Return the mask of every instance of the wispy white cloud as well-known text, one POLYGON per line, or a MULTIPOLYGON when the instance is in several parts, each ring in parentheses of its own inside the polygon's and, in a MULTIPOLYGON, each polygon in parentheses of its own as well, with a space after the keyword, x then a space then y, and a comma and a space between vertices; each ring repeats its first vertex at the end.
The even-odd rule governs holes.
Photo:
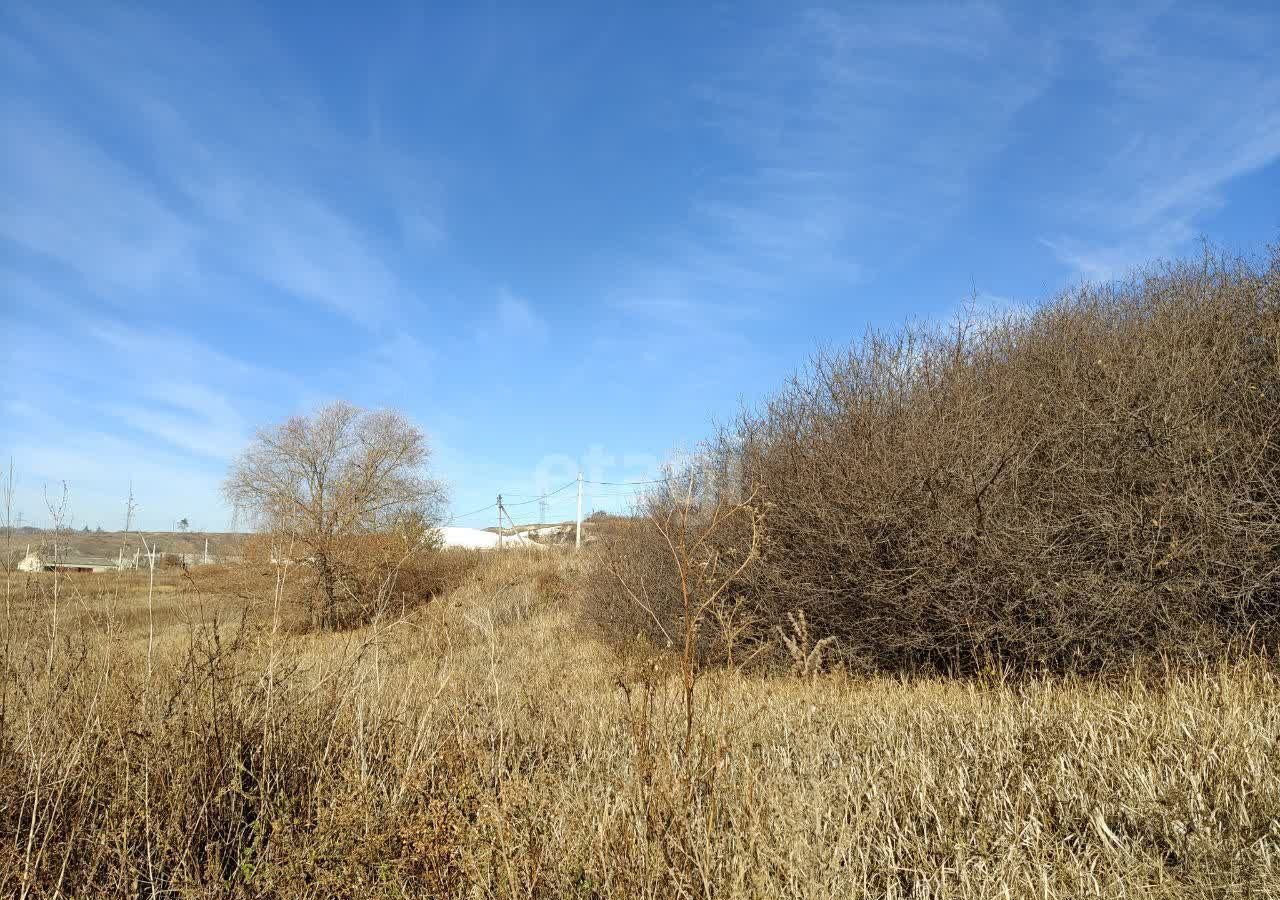
POLYGON ((118 423, 187 452, 225 462, 243 447, 250 433, 249 426, 226 396, 191 382, 171 381, 162 384, 148 385, 138 402, 115 405, 107 409, 118 423))
POLYGON ((1200 232, 1205 217, 1221 208, 1224 192, 1232 182, 1280 161, 1280 71, 1275 64, 1275 46, 1280 43, 1280 22, 1273 15, 1228 8, 1201 9, 1173 4, 1133 9, 1101 8, 1082 18, 1080 40, 1096 54, 1095 74, 1108 89, 1079 127, 1093 129, 1097 144, 1092 165, 1082 177, 1045 193, 1062 226, 1041 239, 1062 262, 1086 277, 1107 280, 1152 257, 1179 254, 1200 232))
POLYGON ((549 332, 548 324, 538 313, 527 299, 514 293, 506 288, 502 288, 496 308, 497 326, 501 334, 508 338, 539 342, 545 341, 549 332))
POLYGON ((647 286, 625 295, 615 305, 620 311, 679 331, 702 330, 716 323, 725 326, 735 326, 746 321, 757 319, 762 315, 758 307, 744 303, 707 301, 684 293, 688 286, 684 284, 664 284, 664 273, 650 273, 651 279, 647 286))
POLYGON ((419 396, 425 387, 435 379, 440 356, 437 350, 405 330, 399 330, 392 336, 375 344, 361 358, 342 360, 342 370, 334 373, 333 381, 359 387, 346 399, 374 406, 385 406, 404 396, 419 396))
MULTIPOLYGON (((1051 251, 1058 260, 1085 280, 1096 282, 1109 281, 1157 259, 1170 257, 1198 236, 1190 213, 1172 217, 1163 222, 1152 222, 1146 228, 1111 229, 1106 239, 1063 236, 1040 239, 1042 244, 1051 251)), ((1091 229, 1091 234, 1098 235, 1098 229, 1091 229)))
POLYGON ((243 445, 251 430, 245 415, 263 406, 245 401, 256 392, 266 397, 296 394, 298 384, 293 377, 232 357, 192 338, 163 328, 137 327, 91 317, 63 315, 66 307, 47 310, 59 326, 51 329, 26 328, 22 342, 21 377, 24 383, 46 383, 45 391, 53 391, 49 409, 65 408, 64 403, 86 404, 95 419, 109 421, 173 452, 184 451, 207 460, 225 461, 243 445), (83 389, 91 381, 111 386, 106 392, 83 389))
POLYGON ((21 101, 6 104, 8 122, 0 143, 0 237, 44 259, 64 265, 85 280, 110 288, 152 289, 164 281, 182 283, 192 276, 198 231, 161 200, 145 178, 109 156, 88 139, 54 122, 48 115, 21 101))
MULTIPOLYGON (((71 90, 99 106, 130 139, 130 159, 146 161, 146 171, 126 163, 101 141, 102 130, 75 104, 55 94, 37 108, 21 98, 23 74, 12 65, 4 144, 0 236, 74 270, 89 283, 208 294, 208 284, 233 272, 270 285, 296 304, 326 309, 374 330, 416 295, 404 274, 408 252, 439 245, 445 235, 436 203, 421 186, 429 182, 418 163, 403 150, 394 153, 335 125, 317 104, 308 101, 304 82, 290 73, 287 53, 252 27, 244 29, 244 58, 225 58, 157 14, 103 4, 84 22, 73 22, 50 10, 28 8, 7 40, 27 45, 71 90), (377 218, 387 212, 401 223, 398 242, 390 241, 377 218), (273 74, 268 88, 248 76, 256 62, 273 74), (342 170, 354 174, 352 182, 332 177, 342 170)), ((223 295, 215 299, 223 307, 234 298, 223 295)))
POLYGON ((729 303, 758 311, 816 286, 851 287, 937 233, 970 201, 979 169, 1005 146, 1014 117, 1048 85, 1055 61, 1051 46, 989 3, 806 11, 719 63, 716 77, 697 86, 696 114, 703 127, 731 150, 729 166, 708 179, 690 203, 685 224, 625 271, 615 302, 624 310, 674 313, 673 325, 681 325, 694 303, 729 303))
POLYGON ((288 295, 325 306, 360 324, 374 327, 385 322, 411 293, 393 267, 356 224, 302 188, 281 188, 240 176, 214 177, 187 184, 190 196, 199 203, 216 229, 218 245, 210 248, 210 254, 222 258, 224 267, 239 269, 288 295))

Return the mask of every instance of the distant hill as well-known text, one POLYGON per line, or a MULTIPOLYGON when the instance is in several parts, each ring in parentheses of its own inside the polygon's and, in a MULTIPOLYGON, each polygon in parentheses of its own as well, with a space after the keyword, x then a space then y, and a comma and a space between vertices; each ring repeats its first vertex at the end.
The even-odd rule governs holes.
MULTIPOLYGON (((138 532, 66 530, 62 533, 59 540, 66 552, 77 555, 114 557, 123 548, 130 554, 134 549, 143 550, 143 539, 163 554, 204 554, 207 539, 209 553, 214 556, 235 554, 239 543, 246 535, 220 532, 168 532, 152 531, 138 532)), ((54 532, 48 529, 24 527, 14 529, 12 539, 13 549, 20 556, 24 553, 28 544, 33 548, 53 542, 54 532)), ((3 538, 0 535, 0 554, 4 553, 3 538)))
MULTIPOLYGON (((62 552, 70 555, 115 558, 122 549, 130 556, 134 550, 145 552, 142 540, 162 554, 179 554, 198 557, 204 554, 207 540, 210 557, 237 556, 243 552, 240 544, 248 535, 243 533, 146 531, 140 532, 66 530, 61 535, 62 552)), ((540 544, 572 544, 575 539, 573 521, 557 523, 530 524, 503 530, 509 539, 514 536, 516 540, 540 544)), ((28 546, 33 550, 51 544, 54 538, 53 530, 24 526, 13 528, 12 547, 15 562, 24 556, 28 546)), ((600 530, 608 526, 610 518, 597 514, 583 522, 583 541, 593 541, 600 530)), ((496 528, 480 529, 446 529, 446 532, 477 532, 469 537, 470 543, 496 544, 496 528), (492 535, 492 541, 480 540, 479 533, 492 535)), ((459 536, 446 533, 446 544, 469 545, 468 541, 459 536)), ((5 553, 4 537, 0 534, 0 561, 5 553)))

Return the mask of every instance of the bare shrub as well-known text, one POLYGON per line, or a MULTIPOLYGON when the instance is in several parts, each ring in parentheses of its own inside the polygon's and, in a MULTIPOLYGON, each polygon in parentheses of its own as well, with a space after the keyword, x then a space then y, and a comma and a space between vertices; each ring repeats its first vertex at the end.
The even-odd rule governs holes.
POLYGON ((602 637, 622 641, 644 638, 657 647, 673 647, 679 608, 678 568, 652 523, 641 517, 616 520, 589 551, 589 565, 582 585, 583 613, 589 625, 602 637))
MULTIPOLYGON (((394 610, 402 614, 460 587, 481 566, 483 551, 455 548, 441 548, 417 554, 396 569, 394 578, 388 586, 390 602, 394 610)), ((388 560, 388 564, 394 564, 395 560, 388 560)))
MULTIPOLYGON (((1019 668, 1097 667, 1138 653, 1198 653, 1250 635, 1273 639, 1280 610, 1280 251, 1273 249, 1263 265, 1207 254, 1201 261, 1152 268, 1123 283, 1075 289, 1033 310, 986 320, 969 315, 947 327, 912 325, 892 334, 872 333, 846 351, 820 354, 775 397, 722 430, 697 467, 706 486, 698 503, 712 504, 754 488, 767 516, 759 561, 728 589, 757 622, 758 641, 802 611, 815 637, 836 637, 845 660, 876 667, 974 669, 993 661, 1019 668)), ((670 596, 672 570, 659 562, 662 541, 638 530, 602 548, 601 571, 625 571, 652 596, 670 596)), ((603 609, 616 611, 627 598, 624 590, 605 591, 603 575, 596 583, 603 609)), ((618 617, 630 629, 638 619, 618 617)))

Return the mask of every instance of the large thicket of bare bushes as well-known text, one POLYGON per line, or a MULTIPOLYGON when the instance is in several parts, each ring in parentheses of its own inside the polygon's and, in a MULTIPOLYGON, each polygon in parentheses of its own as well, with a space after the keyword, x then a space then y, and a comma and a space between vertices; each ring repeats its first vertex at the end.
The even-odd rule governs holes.
MULTIPOLYGON (((661 641, 679 619, 678 563, 658 527, 676 504, 693 505, 708 522, 714 509, 749 501, 762 523, 759 555, 701 624, 703 648, 759 647, 765 638, 817 641, 850 664, 887 668, 967 669, 995 662, 1011 668, 1090 668, 1147 653, 1199 653, 1236 641, 1273 642, 1280 613, 1280 251, 1272 248, 1260 263, 1207 253, 1202 260, 1150 268, 1126 281, 1072 290, 1034 309, 991 317, 967 316, 947 326, 910 325, 892 334, 873 333, 843 352, 825 352, 767 403, 723 429, 689 477, 647 499, 647 520, 604 542, 592 583, 598 619, 618 634, 646 633, 661 641)), ((745 535, 723 528, 710 553, 743 552, 745 535)))

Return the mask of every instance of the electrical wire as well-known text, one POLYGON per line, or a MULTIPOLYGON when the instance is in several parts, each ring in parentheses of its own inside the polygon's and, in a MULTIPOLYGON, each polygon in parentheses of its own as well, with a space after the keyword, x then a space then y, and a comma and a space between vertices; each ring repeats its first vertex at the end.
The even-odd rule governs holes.
MULTIPOLYGON (((502 512, 513 525, 517 524, 507 510, 512 507, 526 506, 535 503, 545 502, 550 498, 578 484, 577 478, 552 491, 539 495, 505 495, 517 497, 529 497, 512 503, 502 502, 502 512)), ((622 482, 582 480, 582 484, 621 487, 639 487, 687 480, 680 477, 622 482)), ((610 492, 608 493, 593 493, 588 495, 592 501, 599 499, 636 498, 640 492, 610 492)), ((484 507, 456 515, 447 520, 447 524, 498 508, 499 504, 495 502, 484 507)), ((556 503, 571 501, 575 498, 563 498, 556 503)))
POLYGON ((572 481, 553 491, 536 497, 530 500, 524 500, 513 503, 503 503, 504 507, 508 507, 526 505, 542 501, 571 487, 577 484, 577 480, 572 481))
POLYGON ((672 477, 649 480, 624 482, 596 481, 584 480, 584 483, 589 484, 615 486, 639 486, 663 483, 668 483, 674 481, 682 481, 687 479, 681 477, 672 477))
POLYGON ((493 509, 497 507, 497 503, 469 512, 456 515, 450 518, 446 524, 450 524, 460 519, 465 518, 493 509))

